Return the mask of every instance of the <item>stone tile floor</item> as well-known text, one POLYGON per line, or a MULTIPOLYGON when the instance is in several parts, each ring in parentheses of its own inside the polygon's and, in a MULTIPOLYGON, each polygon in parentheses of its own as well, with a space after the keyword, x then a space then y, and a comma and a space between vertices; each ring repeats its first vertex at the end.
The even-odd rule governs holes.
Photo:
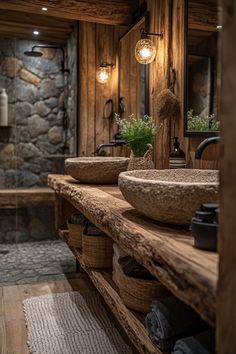
POLYGON ((75 273, 76 269, 76 263, 73 255, 65 243, 59 240, 49 240, 51 241, 30 242, 15 244, 0 244, 0 286, 19 284, 32 283, 41 281, 62 279, 65 274, 75 273))

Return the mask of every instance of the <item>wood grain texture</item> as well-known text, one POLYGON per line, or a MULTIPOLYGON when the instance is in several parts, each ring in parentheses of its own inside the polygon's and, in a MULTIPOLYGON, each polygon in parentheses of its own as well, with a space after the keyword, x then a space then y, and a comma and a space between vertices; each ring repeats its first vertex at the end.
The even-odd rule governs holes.
MULTIPOLYGON (((81 266, 86 272, 112 312, 122 327, 129 339, 137 349, 139 354, 161 354, 162 352, 152 344, 144 325, 137 317, 133 312, 126 307, 120 297, 118 288, 112 280, 111 272, 107 271, 98 270, 92 269, 88 267, 84 264, 83 257, 81 251, 76 248, 69 247, 79 262, 81 266)), ((68 230, 60 230, 59 235, 66 243, 68 239, 68 230)))
POLYGON ((168 228, 150 220, 137 213, 122 197, 117 186, 112 187, 103 186, 99 187, 79 184, 74 182, 69 176, 50 175, 48 179, 49 186, 70 202, 98 227, 111 237, 129 254, 142 264, 178 297, 194 308, 205 320, 214 326, 215 320, 215 308, 216 286, 218 274, 218 258, 217 254, 201 251, 193 248, 193 240, 186 229, 174 228, 168 228))
POLYGON ((235 151, 236 129, 236 122, 235 118, 236 112, 235 92, 236 88, 236 80, 235 82, 236 69, 234 59, 236 52, 235 42, 236 24, 236 3, 232 0, 220 1, 223 8, 223 27, 221 41, 221 62, 222 72, 221 77, 220 100, 221 135, 220 158, 221 167, 220 174, 221 187, 220 190, 220 238, 219 249, 220 257, 217 308, 217 353, 222 354, 231 354, 235 353, 236 347, 236 309, 235 305, 236 291, 236 274, 235 270, 236 248, 236 240, 235 236, 236 230, 236 221, 235 217, 236 203, 236 158, 235 151))
POLYGON ((0 208, 18 208, 32 206, 44 205, 53 206, 54 204, 54 198, 55 200, 54 194, 50 188, 34 188, 30 189, 0 189, 0 208))
POLYGON ((60 18, 69 19, 99 23, 104 24, 117 25, 128 24, 132 22, 132 17, 135 1, 119 0, 98 0, 100 1, 92 0, 83 1, 77 0, 5 0, 1 0, 0 5, 0 9, 7 10, 11 10, 36 14, 42 14, 42 7, 46 6, 49 10, 44 13, 45 16, 51 16, 60 18))
POLYGON ((0 32, 2 37, 28 39, 32 40, 34 36, 33 37, 32 30, 37 29, 40 33, 40 40, 52 42, 57 43, 65 43, 69 36, 73 30, 73 22, 69 20, 58 19, 51 17, 44 16, 41 10, 41 14, 32 14, 21 12, 4 10, 0 10, 0 32))
MULTIPOLYGON (((100 84, 96 79, 96 72, 101 63, 106 62, 112 64, 117 64, 116 58, 118 47, 118 41, 121 29, 117 26, 102 25, 84 22, 80 24, 79 38, 80 46, 79 61, 80 65, 79 72, 79 96, 78 100, 79 104, 79 148, 79 156, 94 156, 96 147, 100 144, 109 142, 117 131, 116 125, 114 121, 114 112, 117 112, 118 78, 118 69, 117 65, 111 71, 111 77, 107 84, 100 84), (107 100, 112 100, 113 104, 113 113, 110 119, 105 118, 104 111, 107 100)), ((107 154, 116 155, 116 149, 105 148, 107 154)))
POLYGON ((171 17, 170 8, 171 2, 168 0, 148 0, 148 9, 150 12, 150 32, 159 33, 164 33, 163 40, 158 37, 153 37, 152 39, 156 46, 157 54, 154 62, 150 64, 149 70, 150 76, 149 84, 150 100, 150 113, 158 125, 162 123, 163 125, 160 132, 156 136, 154 148, 154 159, 156 168, 160 169, 169 167, 170 137, 170 128, 172 122, 168 119, 163 122, 160 121, 155 109, 157 95, 164 89, 169 87, 170 52, 171 17))

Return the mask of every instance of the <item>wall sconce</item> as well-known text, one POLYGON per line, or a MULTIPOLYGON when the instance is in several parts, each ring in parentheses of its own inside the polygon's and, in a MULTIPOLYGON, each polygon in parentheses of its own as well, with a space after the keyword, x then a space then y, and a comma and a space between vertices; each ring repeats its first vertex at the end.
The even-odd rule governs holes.
POLYGON ((102 63, 99 67, 97 71, 97 76, 96 74, 97 80, 98 82, 102 84, 106 84, 109 80, 111 72, 111 68, 114 68, 114 64, 102 63))
POLYGON ((135 47, 135 57, 137 61, 141 64, 149 64, 155 59, 156 53, 156 47, 153 42, 150 38, 147 37, 152 36, 158 36, 162 38, 163 38, 163 33, 157 34, 159 33, 153 33, 147 32, 143 29, 141 29, 141 38, 137 43, 135 47))

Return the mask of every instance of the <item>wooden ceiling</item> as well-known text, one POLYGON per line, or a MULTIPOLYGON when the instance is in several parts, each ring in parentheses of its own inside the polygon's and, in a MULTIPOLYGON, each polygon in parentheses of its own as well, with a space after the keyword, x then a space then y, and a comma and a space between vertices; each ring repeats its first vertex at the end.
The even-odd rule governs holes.
POLYGON ((86 21, 114 25, 123 25, 131 24, 136 6, 137 0, 0 0, 0 37, 31 39, 35 39, 43 41, 58 43, 65 43, 73 29, 75 20, 86 21), (40 35, 36 37, 33 33, 34 30, 39 31, 40 35), (47 8, 47 12, 42 10, 43 6, 47 8))
POLYGON ((138 4, 138 0, 0 0, 0 9, 36 14, 42 14, 42 7, 47 7, 48 11, 44 12, 44 16, 51 17, 51 16, 65 19, 86 21, 114 25, 126 25, 132 23, 132 15, 135 9, 136 4, 138 4))
POLYGON ((6 10, 0 10, 0 37, 11 38, 29 39, 62 44, 66 42, 69 36, 73 29, 73 21, 59 19, 51 17, 47 17, 41 14, 40 15, 6 10), (34 30, 38 30, 40 34, 36 37, 33 33, 34 30))

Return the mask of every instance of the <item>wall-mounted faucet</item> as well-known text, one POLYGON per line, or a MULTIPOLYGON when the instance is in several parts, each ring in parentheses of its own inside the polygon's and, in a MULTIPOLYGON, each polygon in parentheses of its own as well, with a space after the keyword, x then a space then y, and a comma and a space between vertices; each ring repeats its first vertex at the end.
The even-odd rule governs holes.
POLYGON ((95 153, 98 154, 100 150, 104 147, 116 147, 125 145, 125 141, 121 139, 120 134, 118 133, 114 135, 114 139, 107 143, 103 143, 97 146, 95 153))
POLYGON ((211 144, 215 144, 218 143, 218 142, 220 138, 221 137, 217 136, 215 137, 210 137, 201 142, 199 146, 198 146, 196 151, 195 154, 195 159, 201 159, 202 154, 206 147, 211 144))

